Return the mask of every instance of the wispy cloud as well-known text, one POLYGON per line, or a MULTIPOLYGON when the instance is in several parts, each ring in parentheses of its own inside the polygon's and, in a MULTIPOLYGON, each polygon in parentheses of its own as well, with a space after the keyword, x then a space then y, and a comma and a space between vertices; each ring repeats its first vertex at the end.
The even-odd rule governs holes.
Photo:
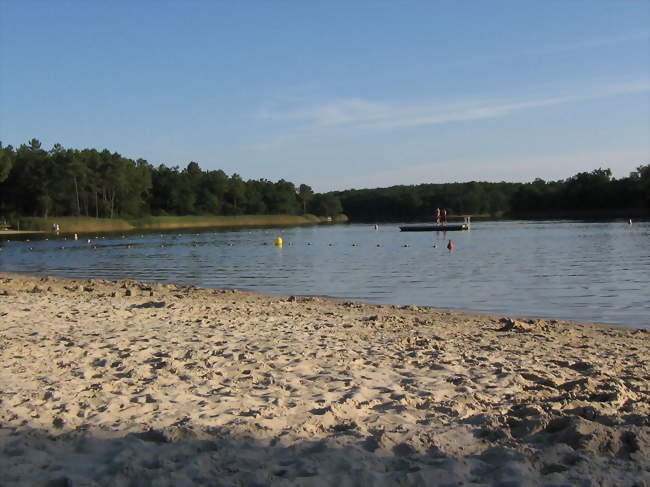
POLYGON ((614 37, 609 37, 593 39, 584 39, 571 42, 557 43, 549 42, 533 47, 523 47, 519 49, 515 48, 501 52, 486 53, 482 51, 478 57, 468 57, 458 58, 448 66, 472 66, 478 63, 485 65, 497 62, 503 62, 512 63, 513 58, 524 58, 533 57, 537 60, 540 56, 549 57, 555 57, 576 54, 582 54, 582 51, 596 50, 606 48, 611 48, 627 44, 641 43, 643 49, 647 51, 647 44, 650 39, 650 34, 646 32, 640 32, 626 34, 614 37))
POLYGON ((475 101, 458 101, 450 103, 432 103, 428 101, 417 103, 388 103, 357 98, 332 100, 316 104, 306 104, 302 106, 266 108, 258 113, 263 119, 292 121, 317 127, 343 126, 360 128, 383 129, 432 125, 464 121, 501 118, 518 111, 619 95, 650 92, 650 82, 644 82, 610 85, 589 90, 576 94, 549 96, 540 96, 509 100, 475 101))
POLYGON ((386 104, 357 98, 340 99, 314 104, 305 104, 301 106, 297 106, 282 108, 271 108, 267 107, 260 110, 258 114, 260 118, 275 120, 309 121, 321 126, 327 126, 354 123, 365 120, 372 120, 387 117, 393 108, 386 104))
POLYGON ((632 33, 614 37, 578 41, 570 44, 549 44, 540 48, 521 51, 519 55, 537 55, 565 53, 582 50, 598 48, 633 42, 644 41, 646 42, 650 40, 650 34, 646 33, 632 33))

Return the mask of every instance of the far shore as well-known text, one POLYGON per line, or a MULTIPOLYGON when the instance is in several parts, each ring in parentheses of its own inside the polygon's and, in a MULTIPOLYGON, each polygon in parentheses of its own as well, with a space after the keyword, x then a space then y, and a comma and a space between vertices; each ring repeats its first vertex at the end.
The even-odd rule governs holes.
POLYGON ((32 234, 36 234, 49 233, 44 231, 38 230, 13 230, 9 229, 5 230, 4 229, 0 229, 0 236, 5 235, 11 235, 32 234))
POLYGON ((10 235, 34 233, 49 233, 53 223, 58 225, 62 234, 90 232, 113 232, 137 230, 167 230, 185 228, 207 228, 257 226, 295 225, 310 225, 322 223, 342 223, 348 220, 345 215, 338 215, 331 218, 307 214, 305 215, 248 215, 226 216, 150 216, 137 219, 77 217, 20 218, 7 230, 0 230, 0 235, 10 235))

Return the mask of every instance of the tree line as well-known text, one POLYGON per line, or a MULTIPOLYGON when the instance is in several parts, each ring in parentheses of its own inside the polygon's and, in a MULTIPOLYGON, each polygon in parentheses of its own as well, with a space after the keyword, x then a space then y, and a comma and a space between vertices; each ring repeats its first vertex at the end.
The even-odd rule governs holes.
POLYGON ((134 217, 153 215, 172 215, 313 214, 320 216, 334 216, 342 212, 340 202, 334 195, 315 194, 309 185, 303 183, 297 187, 292 183, 284 180, 273 182, 263 179, 245 181, 236 173, 229 176, 222 170, 203 171, 196 162, 191 162, 183 169, 161 165, 155 167, 143 159, 133 160, 107 150, 85 149, 81 150, 65 148, 56 143, 50 150, 45 150, 36 138, 15 149, 11 146, 0 148, 0 216, 86 216, 99 218, 134 217))
POLYGON ((522 217, 542 216, 650 215, 650 165, 641 165, 627 177, 615 180, 609 168, 579 173, 567 179, 547 182, 539 178, 530 183, 482 182, 406 185, 381 188, 315 193, 308 184, 295 185, 289 181, 244 180, 236 173, 229 176, 222 170, 202 170, 197 162, 191 162, 184 168, 152 165, 143 159, 133 160, 107 150, 65 148, 56 143, 50 150, 45 150, 36 138, 17 148, 0 146, 0 217, 27 216, 88 216, 102 218, 169 215, 312 214, 319 216, 334 216, 344 212, 352 221, 415 221, 430 220, 436 208, 446 208, 450 214, 522 217))
POLYGON ((650 215, 650 165, 641 165, 626 178, 614 179, 610 169, 597 169, 590 172, 581 172, 567 179, 547 182, 539 178, 530 183, 488 182, 475 182, 436 184, 404 185, 373 189, 350 190, 331 193, 340 198, 344 213, 353 221, 415 221, 430 220, 436 208, 446 208, 450 213, 458 215, 475 215, 519 217, 646 215, 650 215))

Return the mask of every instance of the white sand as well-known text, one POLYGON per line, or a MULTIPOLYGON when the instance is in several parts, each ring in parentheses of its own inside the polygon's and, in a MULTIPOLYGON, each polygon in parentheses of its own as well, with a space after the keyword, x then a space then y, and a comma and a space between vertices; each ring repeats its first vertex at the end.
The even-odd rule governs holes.
POLYGON ((650 486, 650 333, 646 330, 543 320, 524 320, 412 307, 404 308, 303 297, 286 297, 178 286, 149 285, 135 282, 81 281, 0 274, 0 486, 44 486, 337 485, 446 485, 573 485, 650 486))

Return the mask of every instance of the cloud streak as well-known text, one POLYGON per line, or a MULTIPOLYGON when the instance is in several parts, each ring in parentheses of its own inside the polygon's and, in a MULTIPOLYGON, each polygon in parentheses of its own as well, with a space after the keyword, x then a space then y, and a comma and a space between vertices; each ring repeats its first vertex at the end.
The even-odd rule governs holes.
POLYGON ((613 96, 650 92, 650 83, 646 82, 611 85, 576 94, 553 96, 542 96, 516 100, 475 101, 438 104, 425 101, 420 103, 388 103, 358 98, 338 99, 321 103, 281 109, 264 109, 259 112, 259 118, 277 121, 291 121, 309 125, 313 127, 332 127, 341 126, 365 129, 386 129, 414 127, 468 121, 501 118, 522 110, 539 108, 613 96))
POLYGON ((650 40, 650 34, 638 32, 640 33, 633 33, 616 37, 600 39, 594 39, 579 41, 572 44, 564 44, 547 46, 537 49, 533 49, 521 52, 519 55, 533 55, 556 54, 585 50, 586 49, 593 49, 626 43, 642 41, 642 42, 650 40))

